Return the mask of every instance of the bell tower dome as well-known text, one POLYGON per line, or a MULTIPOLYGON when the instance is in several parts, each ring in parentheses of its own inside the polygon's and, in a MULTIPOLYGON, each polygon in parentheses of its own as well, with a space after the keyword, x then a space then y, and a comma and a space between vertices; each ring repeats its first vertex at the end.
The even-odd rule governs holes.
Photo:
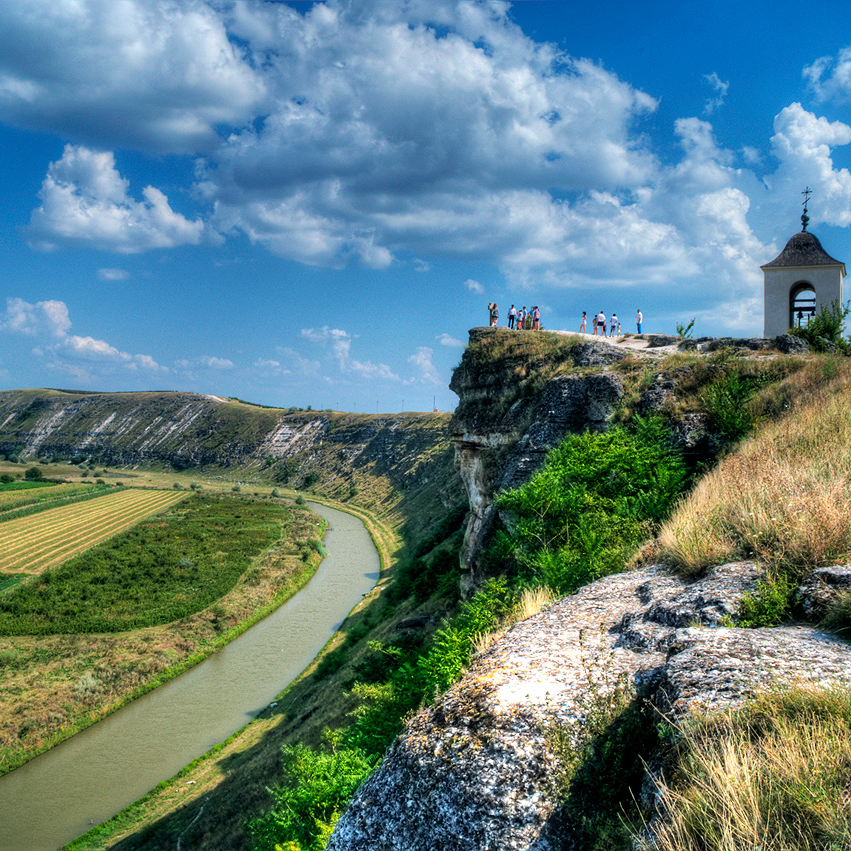
POLYGON ((831 304, 835 300, 843 306, 843 281, 846 273, 844 263, 828 255, 815 235, 807 231, 808 222, 807 207, 810 190, 806 188, 801 231, 790 238, 783 250, 775 259, 760 267, 764 274, 764 337, 769 338, 785 333, 792 327, 806 326, 820 308, 831 304))

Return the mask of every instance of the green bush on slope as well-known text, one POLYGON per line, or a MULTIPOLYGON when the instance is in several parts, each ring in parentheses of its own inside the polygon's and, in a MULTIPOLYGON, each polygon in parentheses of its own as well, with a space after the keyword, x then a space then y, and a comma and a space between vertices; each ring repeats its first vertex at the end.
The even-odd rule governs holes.
POLYGON ((322 851, 341 811, 371 768, 371 764, 360 750, 346 748, 326 752, 313 750, 301 744, 284 746, 282 750, 282 778, 280 784, 270 791, 274 801, 273 809, 249 822, 249 831, 257 851, 322 851))
POLYGON ((521 584, 543 583, 559 594, 570 593, 588 582, 621 569, 638 546, 653 534, 687 484, 688 473, 680 455, 671 448, 668 429, 660 420, 636 418, 631 428, 616 427, 607 432, 570 435, 550 453, 543 468, 527 484, 498 496, 497 507, 509 515, 511 529, 497 532, 491 560, 511 559, 521 584))

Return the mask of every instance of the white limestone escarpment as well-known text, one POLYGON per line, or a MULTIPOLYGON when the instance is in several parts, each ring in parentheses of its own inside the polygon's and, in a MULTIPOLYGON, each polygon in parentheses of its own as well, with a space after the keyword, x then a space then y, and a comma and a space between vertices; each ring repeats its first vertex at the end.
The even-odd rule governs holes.
MULTIPOLYGON (((355 475, 387 477, 398 491, 414 490, 445 470, 447 479, 451 465, 447 428, 448 414, 416 413, 373 415, 279 409, 257 406, 215 396, 180 392, 90 393, 38 390, 34 391, 0 391, 0 452, 16 451, 24 459, 59 457, 68 460, 78 454, 108 468, 155 464, 181 470, 203 467, 233 468, 240 466, 274 481, 275 471, 285 464, 295 485, 306 472, 318 472, 322 485, 346 493, 354 483, 355 475)), ((452 505, 458 498, 456 482, 448 499, 452 505)))

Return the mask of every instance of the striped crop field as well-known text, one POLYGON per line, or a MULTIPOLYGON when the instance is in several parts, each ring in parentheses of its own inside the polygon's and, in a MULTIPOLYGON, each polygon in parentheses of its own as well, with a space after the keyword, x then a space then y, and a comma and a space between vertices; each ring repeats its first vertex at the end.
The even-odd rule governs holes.
POLYGON ((16 489, 4 490, 0 489, 0 513, 27 506, 69 497, 86 493, 93 493, 96 487, 91 484, 63 484, 37 488, 20 490, 16 489))
POLYGON ((129 528, 141 520, 165 509, 184 498, 187 494, 171 491, 147 490, 127 488, 87 501, 45 510, 39 513, 0 524, 0 570, 37 574, 47 568, 55 566, 129 528))

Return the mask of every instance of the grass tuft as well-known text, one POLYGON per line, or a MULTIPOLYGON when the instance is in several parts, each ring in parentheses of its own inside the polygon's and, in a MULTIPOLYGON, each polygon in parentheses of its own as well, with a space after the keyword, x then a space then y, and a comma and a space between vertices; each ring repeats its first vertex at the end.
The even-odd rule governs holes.
POLYGON ((681 731, 669 790, 664 793, 668 817, 654 829, 652 841, 638 847, 679 851, 753 851, 837 851, 851 847, 851 808, 848 801, 851 782, 851 691, 819 688, 802 684, 792 689, 761 694, 739 712, 714 717, 681 731))

